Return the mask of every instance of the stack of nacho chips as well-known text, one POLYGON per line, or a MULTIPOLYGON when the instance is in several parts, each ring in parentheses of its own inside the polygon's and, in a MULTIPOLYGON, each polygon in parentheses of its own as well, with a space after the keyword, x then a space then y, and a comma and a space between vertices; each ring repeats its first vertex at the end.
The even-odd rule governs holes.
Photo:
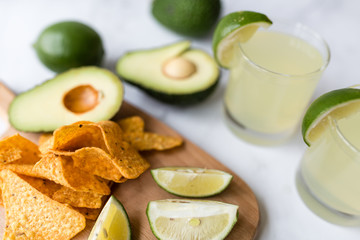
POLYGON ((150 165, 146 160, 142 158, 138 151, 151 150, 163 150, 182 145, 182 138, 161 136, 156 134, 144 132, 144 121, 138 117, 132 117, 118 122, 104 121, 96 123, 84 121, 61 127, 52 134, 43 134, 39 141, 39 146, 17 134, 0 141, 0 163, 1 199, 6 211, 6 225, 4 239, 69 239, 85 228, 85 218, 95 220, 110 192, 110 186, 112 182, 122 183, 129 179, 134 179, 140 176, 150 165))

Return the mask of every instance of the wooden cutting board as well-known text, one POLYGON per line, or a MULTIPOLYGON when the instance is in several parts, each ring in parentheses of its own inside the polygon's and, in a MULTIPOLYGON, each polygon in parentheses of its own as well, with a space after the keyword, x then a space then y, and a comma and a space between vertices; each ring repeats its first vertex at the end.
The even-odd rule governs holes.
MULTIPOLYGON (((226 239, 241 240, 249 240, 254 239, 259 222, 259 209, 255 196, 252 191, 244 181, 233 172, 211 156, 190 141, 183 137, 184 141, 183 146, 168 151, 160 152, 146 152, 142 154, 151 164, 151 168, 155 168, 167 166, 178 166, 201 167, 211 169, 219 169, 231 173, 234 177, 232 181, 226 190, 218 195, 206 199, 216 200, 238 205, 239 209, 238 221, 226 239)), ((112 188, 112 192, 123 204, 129 216, 132 229, 133 239, 156 239, 152 233, 145 213, 148 202, 152 200, 175 198, 179 198, 168 193, 160 188, 151 177, 150 171, 147 171, 135 180, 130 180, 121 184, 114 184, 112 188)), ((128 103, 124 102, 119 112, 115 118, 137 115, 141 116, 145 121, 145 127, 147 131, 173 136, 179 136, 179 134, 160 121, 136 108, 128 103)), ((7 110, 10 103, 15 95, 8 89, 4 85, 0 83, 0 118, 7 120, 7 110)), ((95 221, 88 221, 86 229, 79 234, 75 239, 84 240, 87 238, 95 221)), ((40 134, 20 132, 21 135, 37 143, 40 134)), ((0 207, 0 233, 2 236, 5 223, 5 216, 4 209, 0 207)), ((9 125, 8 129, 2 137, 10 135, 18 132, 9 125)))

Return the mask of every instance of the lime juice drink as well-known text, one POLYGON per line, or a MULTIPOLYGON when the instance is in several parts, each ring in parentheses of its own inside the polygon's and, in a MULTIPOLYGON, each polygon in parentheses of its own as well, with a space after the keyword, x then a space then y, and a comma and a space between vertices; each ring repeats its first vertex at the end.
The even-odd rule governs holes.
POLYGON ((234 48, 235 54, 234 60, 230 68, 230 77, 225 95, 225 107, 227 123, 234 132, 249 141, 260 144, 271 144, 280 142, 288 138, 294 131, 304 111, 329 60, 329 51, 327 45, 317 34, 300 24, 295 26, 287 25, 280 25, 275 23, 266 30, 258 30, 246 43, 240 43, 234 48))
MULTIPOLYGON (((360 112, 350 117, 338 120, 328 117, 329 124, 320 137, 308 148, 303 157, 300 167, 301 180, 311 194, 322 204, 340 216, 347 216, 353 220, 357 220, 360 224, 360 186, 359 188, 360 177, 360 112)), ((334 222, 332 215, 323 217, 328 220, 334 222)), ((341 221, 339 220, 335 223, 346 224, 350 221, 341 221)), ((310 204, 311 209, 319 207, 314 204, 310 204)))
POLYGON ((354 226, 360 226, 360 189, 359 185, 360 177, 360 89, 354 87, 339 89, 328 92, 319 97, 310 105, 305 114, 302 123, 302 134, 304 141, 308 146, 302 159, 296 178, 296 184, 298 192, 304 203, 317 215, 330 222, 341 225, 354 226))

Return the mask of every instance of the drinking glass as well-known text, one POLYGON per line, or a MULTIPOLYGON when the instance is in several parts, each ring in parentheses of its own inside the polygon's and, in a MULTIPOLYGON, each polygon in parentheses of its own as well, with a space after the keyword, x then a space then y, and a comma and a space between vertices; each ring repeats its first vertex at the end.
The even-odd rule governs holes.
POLYGON ((330 222, 342 225, 360 225, 360 189, 359 185, 360 179, 360 113, 358 113, 346 119, 337 120, 330 117, 327 118, 328 124, 321 136, 313 143, 307 149, 302 159, 297 175, 296 180, 298 192, 305 203, 312 211, 321 217, 330 222))
POLYGON ((327 44, 319 35, 302 24, 275 23, 267 29, 260 29, 245 43, 238 43, 233 49, 235 56, 230 68, 230 78, 226 89, 224 102, 225 108, 225 120, 230 129, 237 135, 246 140, 254 143, 268 145, 281 143, 290 137, 295 130, 304 111, 309 102, 318 82, 330 59, 330 52, 327 44))

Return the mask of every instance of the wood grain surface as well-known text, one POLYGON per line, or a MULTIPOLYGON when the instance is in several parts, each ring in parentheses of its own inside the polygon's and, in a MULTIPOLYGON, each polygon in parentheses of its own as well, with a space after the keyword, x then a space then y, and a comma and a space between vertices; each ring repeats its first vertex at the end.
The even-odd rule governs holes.
MULTIPOLYGON (((233 172, 200 148, 183 137, 185 143, 180 147, 168 151, 160 152, 151 151, 141 153, 151 163, 151 168, 155 168, 167 166, 178 166, 201 167, 211 169, 219 169, 231 173, 234 177, 228 188, 223 192, 215 196, 206 199, 216 200, 238 205, 239 209, 238 220, 231 232, 226 239, 239 240, 250 240, 254 238, 258 227, 260 214, 257 202, 255 196, 252 191, 244 181, 233 172)), ((157 185, 151 176, 150 171, 147 171, 137 179, 128 181, 121 184, 114 184, 112 188, 112 194, 116 196, 123 204, 129 216, 131 224, 133 239, 156 239, 152 233, 145 213, 148 202, 152 200, 175 198, 179 198, 166 192, 157 185)), ((136 108, 128 103, 124 102, 119 112, 115 117, 116 119, 129 116, 138 115, 142 117, 145 121, 145 126, 146 130, 166 135, 175 136, 179 136, 179 134, 160 121, 136 108)), ((10 103, 15 95, 10 91, 0 82, 0 118, 7 120, 7 110, 10 103)), ((94 223, 93 221, 88 221, 86 229, 76 236, 75 239, 86 240, 94 223)), ((5 223, 5 216, 4 209, 0 207, 0 234, 2 235, 5 223)), ((37 143, 40 134, 19 132, 20 134, 37 143)), ((14 134, 18 132, 9 125, 8 129, 2 137, 14 134)))

